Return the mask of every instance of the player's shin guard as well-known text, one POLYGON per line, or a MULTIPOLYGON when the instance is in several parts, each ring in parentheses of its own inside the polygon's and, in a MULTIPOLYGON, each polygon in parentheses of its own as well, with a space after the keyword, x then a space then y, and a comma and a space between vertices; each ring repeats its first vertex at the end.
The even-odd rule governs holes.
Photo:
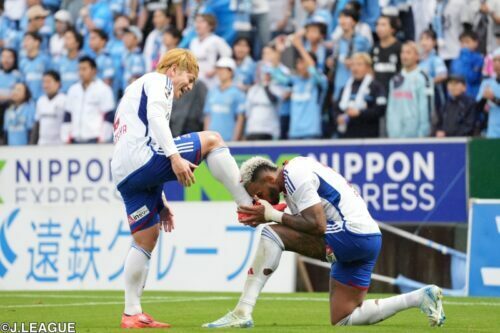
POLYGON ((261 238, 252 264, 247 277, 242 295, 234 311, 236 315, 244 317, 251 315, 257 299, 262 289, 269 278, 277 268, 284 248, 284 244, 279 236, 271 227, 266 225, 262 230, 261 238))
POLYGON ((363 325, 369 325, 377 323, 392 316, 400 311, 419 306, 422 298, 422 290, 418 290, 413 292, 383 299, 372 300, 366 300, 349 315, 336 324, 338 326, 363 325))
POLYGON ((149 268, 149 262, 151 257, 151 253, 135 244, 133 244, 130 249, 126 259, 124 270, 125 282, 125 306, 124 313, 127 315, 133 315, 142 313, 142 309, 140 301, 147 277, 149 268))
POLYGON ((230 153, 229 148, 225 147, 219 147, 208 154, 206 158, 207 165, 212 175, 226 187, 233 197, 238 206, 242 205, 251 206, 253 201, 240 181, 240 174, 239 169, 233 157, 230 153))

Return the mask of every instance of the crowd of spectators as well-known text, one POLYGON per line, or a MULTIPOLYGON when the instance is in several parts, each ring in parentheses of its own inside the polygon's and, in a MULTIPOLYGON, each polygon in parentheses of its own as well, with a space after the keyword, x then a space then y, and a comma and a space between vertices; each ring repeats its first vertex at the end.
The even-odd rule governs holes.
POLYGON ((114 112, 127 85, 149 71, 153 71, 162 53, 177 47, 189 48, 199 60, 200 74, 193 90, 174 102, 171 123, 173 135, 206 129, 218 131, 227 141, 248 140, 364 138, 407 138, 469 136, 500 137, 500 0, 67 0, 0 0, 0 144, 14 145, 112 142, 114 112))

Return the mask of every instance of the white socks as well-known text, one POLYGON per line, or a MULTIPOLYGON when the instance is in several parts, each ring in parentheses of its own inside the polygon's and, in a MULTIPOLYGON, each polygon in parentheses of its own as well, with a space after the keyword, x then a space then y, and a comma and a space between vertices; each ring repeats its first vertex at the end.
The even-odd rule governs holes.
POLYGON ((239 169, 236 162, 227 147, 221 147, 212 151, 207 155, 206 160, 207 165, 212 175, 226 187, 232 195, 234 200, 238 206, 242 205, 251 206, 253 201, 240 181, 241 179, 239 169))
POLYGON ((152 254, 135 244, 133 244, 130 249, 125 262, 124 272, 125 278, 125 308, 124 313, 128 315, 133 315, 142 313, 142 309, 140 301, 148 273, 149 267, 149 262, 152 254))
POLYGON ((361 306, 357 308, 348 316, 336 324, 340 326, 357 325, 369 325, 377 323, 392 316, 400 311, 415 307, 419 307, 422 300, 423 293, 423 289, 404 294, 383 299, 374 300, 374 299, 364 301, 361 306))
POLYGON ((251 267, 248 274, 242 295, 234 311, 237 316, 244 317, 251 315, 251 314, 261 291, 268 279, 277 268, 285 245, 275 231, 270 226, 265 226, 262 230, 261 238, 251 267))

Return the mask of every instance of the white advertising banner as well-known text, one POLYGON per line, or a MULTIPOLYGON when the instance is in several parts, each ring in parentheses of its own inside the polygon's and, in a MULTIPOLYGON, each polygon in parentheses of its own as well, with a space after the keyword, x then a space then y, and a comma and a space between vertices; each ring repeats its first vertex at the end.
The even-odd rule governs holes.
MULTIPOLYGON (((104 204, 32 205, 18 205, 6 204, 0 205, 0 290, 27 290, 48 289, 55 290, 72 289, 122 289, 124 260, 132 240, 124 208, 121 203, 104 204)), ((260 231, 237 223, 234 203, 226 202, 172 202, 176 225, 173 234, 162 233, 151 259, 147 290, 226 291, 241 291, 259 239, 260 231)), ((287 251, 283 257, 277 270, 263 290, 271 292, 292 292, 295 288, 295 256, 287 251)))

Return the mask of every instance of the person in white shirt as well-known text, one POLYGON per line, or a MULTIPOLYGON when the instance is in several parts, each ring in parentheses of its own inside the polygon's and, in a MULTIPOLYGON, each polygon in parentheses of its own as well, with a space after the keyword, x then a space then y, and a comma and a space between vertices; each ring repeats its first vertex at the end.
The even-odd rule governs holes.
POLYGON ((52 61, 55 63, 63 56, 67 54, 64 43, 64 38, 65 32, 71 28, 72 24, 72 19, 71 15, 68 11, 64 10, 59 10, 54 14, 55 22, 55 32, 50 38, 49 43, 49 47, 50 53, 52 57, 52 61))
POLYGON ((113 180, 124 202, 134 243, 129 250, 124 267, 125 289, 125 307, 121 323, 121 328, 169 327, 168 324, 158 322, 142 311, 141 302, 142 291, 147 277, 150 257, 158 239, 161 226, 167 232, 172 231, 174 224, 172 212, 167 204, 163 188, 164 183, 177 180, 184 186, 191 186, 195 181, 193 171, 204 158, 211 174, 225 186, 232 195, 237 205, 252 205, 252 200, 241 183, 238 167, 227 146, 218 133, 210 131, 194 132, 173 139, 170 123, 173 100, 179 98, 192 89, 199 72, 198 64, 194 55, 188 50, 178 48, 169 51, 160 58, 156 72, 148 73, 137 79, 127 87, 117 109, 114 121, 114 151, 111 163, 111 169, 113 180))
POLYGON ((213 15, 207 14, 200 14, 196 16, 195 26, 197 37, 192 40, 189 47, 198 60, 200 70, 199 77, 207 86, 209 90, 217 85, 217 80, 215 76, 216 72, 216 65, 217 59, 224 57, 232 57, 232 52, 231 48, 225 41, 225 40, 213 33, 216 26, 216 19, 213 15))
POLYGON ((260 292, 269 278, 277 268, 283 251, 292 251, 310 257, 332 263, 330 275, 330 320, 332 325, 342 326, 375 324, 405 309, 420 307, 429 318, 430 326, 441 326, 445 319, 442 303, 442 290, 436 286, 427 286, 416 291, 388 298, 365 300, 370 283, 372 272, 380 252, 382 241, 382 236, 378 226, 369 213, 366 203, 346 179, 332 169, 309 157, 296 157, 279 167, 266 158, 253 157, 242 164, 240 171, 242 182, 248 192, 258 202, 255 206, 238 208, 240 222, 253 227, 270 222, 277 223, 264 226, 254 260, 249 270, 242 295, 235 309, 217 321, 202 325, 209 328, 234 327, 252 327, 254 323, 251 315, 260 292), (284 213, 275 209, 271 204, 278 204, 282 192, 291 213, 284 213))
POLYGON ((153 21, 154 29, 148 35, 145 41, 143 52, 145 64, 146 72, 153 71, 161 55, 166 52, 166 50, 162 42, 163 32, 167 29, 170 24, 170 19, 167 14, 164 10, 156 9, 153 14, 153 21))
POLYGON ((72 85, 67 94, 64 118, 64 123, 61 132, 61 138, 64 143, 102 143, 111 141, 113 129, 112 128, 115 105, 113 93, 109 86, 97 77, 97 66, 95 61, 91 57, 85 56, 79 59, 79 75, 80 81, 72 85))
POLYGON ((66 96, 60 91, 61 85, 60 75, 55 71, 51 70, 44 73, 42 83, 45 94, 40 97, 36 103, 35 124, 31 133, 31 144, 46 145, 58 145, 62 143, 60 135, 65 110, 66 96))

